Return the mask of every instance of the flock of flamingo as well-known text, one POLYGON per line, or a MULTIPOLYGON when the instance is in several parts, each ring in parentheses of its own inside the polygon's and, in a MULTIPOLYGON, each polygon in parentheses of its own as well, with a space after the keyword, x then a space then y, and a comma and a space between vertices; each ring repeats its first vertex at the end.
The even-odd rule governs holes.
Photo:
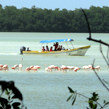
MULTIPOLYGON (((60 71, 64 72, 71 71, 77 72, 78 70, 82 69, 86 71, 94 70, 98 71, 102 69, 101 68, 100 66, 93 67, 92 65, 82 66, 82 68, 73 66, 67 66, 63 65, 60 67, 53 65, 51 65, 47 67, 46 63, 45 65, 45 71, 48 72, 52 72, 53 70, 56 71, 60 71)), ((17 64, 11 67, 12 70, 26 71, 29 71, 27 72, 32 71, 36 71, 42 67, 40 66, 36 65, 38 66, 35 65, 34 67, 33 65, 29 67, 28 67, 25 69, 24 70, 22 69, 23 65, 21 64, 17 65, 17 64)), ((9 68, 7 64, 4 65, 0 64, 0 71, 9 71, 9 68)))
MULTIPOLYGON (((94 70, 98 71, 102 69, 101 68, 100 66, 93 67, 92 65, 83 66, 82 68, 73 66, 67 66, 63 65, 60 67, 53 65, 51 65, 47 67, 46 66, 45 70, 50 72, 54 69, 58 71, 67 72, 68 71, 72 71, 76 72, 81 69, 85 70, 86 71, 94 70)), ((46 65, 46 64, 45 63, 45 65, 46 65)))

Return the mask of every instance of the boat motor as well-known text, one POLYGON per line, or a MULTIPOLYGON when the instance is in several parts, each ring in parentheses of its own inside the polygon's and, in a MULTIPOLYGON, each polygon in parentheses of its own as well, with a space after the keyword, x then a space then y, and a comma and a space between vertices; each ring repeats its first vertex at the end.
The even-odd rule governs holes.
POLYGON ((27 50, 26 49, 25 45, 24 47, 23 45, 20 49, 20 54, 23 54, 23 51, 27 50))

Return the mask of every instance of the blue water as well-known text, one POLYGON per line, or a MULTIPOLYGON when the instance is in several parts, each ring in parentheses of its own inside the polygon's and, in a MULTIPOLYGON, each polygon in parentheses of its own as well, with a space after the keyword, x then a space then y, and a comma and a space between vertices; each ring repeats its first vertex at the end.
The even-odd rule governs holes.
MULTIPOLYGON (((0 76, 1 80, 5 80, 8 81, 12 80, 15 81, 15 84, 19 89, 22 93, 24 98, 24 102, 25 106, 29 109, 66 109, 70 108, 75 109, 85 109, 87 105, 88 107, 87 99, 84 98, 80 96, 77 97, 77 101, 73 107, 71 106, 71 102, 66 102, 66 101, 70 94, 67 87, 69 86, 73 89, 78 91, 80 93, 85 95, 89 97, 91 97, 91 93, 95 91, 100 94, 100 102, 102 102, 105 98, 108 102, 108 92, 102 85, 96 76, 95 77, 94 71, 88 71, 80 70, 77 72, 72 71, 63 73, 64 72, 55 71, 49 72, 45 72, 45 63, 48 67, 48 65, 56 65, 60 67, 61 65, 72 66, 76 66, 82 68, 82 66, 92 64, 94 59, 95 59, 95 61, 94 65, 97 66, 97 65, 101 66, 101 71, 98 72, 99 76, 103 79, 105 79, 108 83, 109 79, 109 69, 107 69, 107 67, 106 63, 102 57, 102 56, 99 49, 100 44, 90 41, 89 42, 86 38, 90 35, 87 33, 0 33, 0 64, 8 64, 9 67, 9 71, 5 72, 4 71, 0 71, 0 76), (31 50, 41 50, 42 45, 39 42, 42 40, 63 39, 70 38, 74 39, 73 43, 74 47, 80 47, 86 45, 91 45, 91 47, 87 52, 85 56, 78 56, 58 55, 20 55, 20 47, 23 46, 30 47, 31 50), (37 72, 31 72, 33 71, 27 72, 25 71, 26 67, 28 67, 32 65, 37 65, 41 66, 41 70, 40 68, 37 72), (16 64, 20 64, 21 62, 23 65, 23 71, 14 71, 10 68, 16 64)), ((109 39, 108 34, 92 34, 92 38, 100 39, 108 43, 109 39)), ((106 57, 107 51, 107 47, 106 47, 102 45, 104 54, 106 57)), ((62 43, 63 47, 67 45, 62 43)), ((49 47, 53 44, 48 44, 49 47)))

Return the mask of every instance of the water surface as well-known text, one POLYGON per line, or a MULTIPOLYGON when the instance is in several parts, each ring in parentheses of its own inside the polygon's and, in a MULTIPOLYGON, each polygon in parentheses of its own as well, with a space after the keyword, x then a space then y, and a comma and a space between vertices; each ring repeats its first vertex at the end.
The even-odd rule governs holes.
MULTIPOLYGON (((93 71, 85 72, 87 71, 81 70, 77 72, 72 72, 74 71, 64 73, 57 71, 49 72, 45 72, 45 63, 48 67, 48 65, 56 65, 60 67, 61 65, 72 66, 76 66, 82 68, 82 66, 92 64, 94 59, 95 59, 95 63, 94 64, 95 66, 99 65, 102 69, 98 73, 102 79, 104 79, 109 82, 109 69, 107 69, 107 66, 100 52, 99 47, 99 43, 94 43, 96 42, 88 41, 86 38, 90 35, 87 33, 7 33, 2 33, 1 31, 0 36, 0 64, 8 64, 9 68, 9 72, 4 72, 0 71, 0 74, 1 80, 5 80, 8 81, 13 80, 22 93, 24 98, 24 103, 28 108, 29 109, 66 109, 70 108, 77 109, 85 109, 88 105, 86 101, 88 100, 82 97, 78 97, 74 107, 71 106, 71 102, 66 102, 66 101, 70 94, 67 88, 69 86, 80 93, 81 93, 89 97, 91 97, 91 93, 95 91, 100 94, 100 102, 102 102, 105 98, 108 102, 108 93, 106 89, 104 88, 95 75, 93 71), (70 38, 74 39, 73 43, 74 47, 80 47, 86 45, 91 45, 91 47, 87 52, 85 56, 78 56, 58 55, 20 55, 20 47, 23 46, 30 47, 31 50, 41 50, 42 45, 39 42, 42 40, 63 39, 70 38), (41 69, 36 72, 27 72, 26 73, 25 68, 30 66, 33 65, 37 65, 41 66, 41 69), (23 65, 23 71, 14 71, 10 68, 16 64, 20 64, 21 62, 23 65)), ((100 39, 108 43, 109 39, 109 34, 92 34, 92 37, 96 39, 100 39)), ((102 45, 104 54, 106 55, 107 51, 107 47, 103 46, 102 45)), ((63 43, 59 43, 65 46, 67 45, 63 43)), ((48 46, 52 46, 52 44, 48 44, 48 46)))

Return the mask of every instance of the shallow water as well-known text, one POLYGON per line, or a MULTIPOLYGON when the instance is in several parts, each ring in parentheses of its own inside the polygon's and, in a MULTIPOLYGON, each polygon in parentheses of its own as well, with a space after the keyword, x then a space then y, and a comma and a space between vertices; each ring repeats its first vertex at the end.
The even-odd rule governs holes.
MULTIPOLYGON (((102 57, 102 56, 99 49, 99 44, 91 41, 88 41, 86 38, 90 35, 87 33, 55 33, 0 33, 0 64, 8 64, 9 68, 9 71, 5 72, 0 71, 0 76, 1 80, 4 80, 8 81, 13 80, 22 93, 24 98, 24 103, 27 107, 29 109, 62 109, 60 108, 65 109, 71 108, 76 109, 85 109, 88 105, 86 101, 88 100, 78 96, 75 104, 72 108, 71 103, 72 102, 66 102, 66 101, 70 94, 68 88, 66 87, 70 86, 73 89, 89 97, 91 97, 91 93, 95 91, 100 94, 100 102, 102 102, 105 98, 108 102, 108 93, 107 91, 102 85, 98 79, 95 75, 93 71, 88 71, 80 70, 77 72, 72 72, 74 71, 64 73, 59 71, 45 72, 44 67, 45 69, 45 63, 48 67, 48 65, 56 65, 60 67, 62 65, 72 66, 76 66, 82 68, 82 66, 92 64, 94 59, 95 59, 95 63, 94 64, 95 66, 99 65, 102 69, 98 73, 101 78, 106 80, 108 83, 109 79, 109 69, 107 69, 107 67, 106 63, 102 57), (73 43, 74 47, 78 47, 86 45, 91 45, 91 47, 87 52, 85 56, 78 56, 58 55, 20 55, 20 47, 23 46, 30 47, 31 50, 39 50, 41 49, 41 45, 38 41, 45 40, 59 39, 63 39, 70 38, 74 39, 73 43), (40 68, 37 72, 27 72, 26 73, 25 68, 30 66, 33 65, 37 65, 41 66, 41 70, 40 68), (23 71, 12 71, 11 67, 16 64, 20 64, 21 62, 23 65, 23 71)), ((109 39, 108 34, 92 34, 92 38, 100 39, 108 43, 109 39)), ((103 46, 102 45, 104 54, 106 55, 107 51, 107 47, 103 46)), ((67 45, 62 43, 63 47, 67 45)), ((48 44, 49 47, 53 44, 48 44)))

